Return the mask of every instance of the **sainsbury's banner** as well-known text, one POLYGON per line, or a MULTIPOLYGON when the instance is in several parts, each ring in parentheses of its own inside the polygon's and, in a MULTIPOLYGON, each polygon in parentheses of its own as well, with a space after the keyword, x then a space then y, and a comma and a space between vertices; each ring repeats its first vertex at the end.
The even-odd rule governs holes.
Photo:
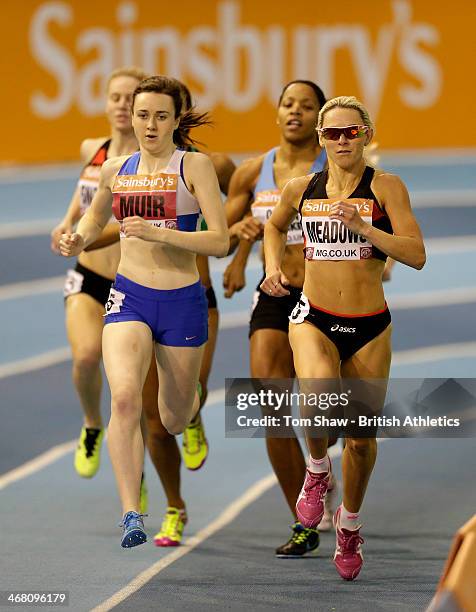
POLYGON ((476 88, 471 73, 473 30, 476 17, 475 3, 465 0, 436 4, 430 0, 372 0, 329 2, 302 0, 298 4, 283 0, 183 0, 179 3, 144 0, 30 0, 4 3, 2 7, 4 29, 0 44, 4 89, 0 101, 3 119, 3 145, 0 156, 2 162, 40 162, 77 159, 80 140, 108 133, 103 115, 105 83, 110 72, 120 65, 137 65, 154 74, 164 73, 181 79, 188 84, 199 107, 212 113, 215 127, 202 129, 194 135, 212 150, 240 152, 264 150, 275 144, 278 138, 275 116, 277 100, 284 82, 301 77, 317 81, 328 98, 338 95, 357 95, 368 107, 377 127, 377 140, 382 148, 470 147, 476 144, 476 123, 467 117, 474 100, 476 88))

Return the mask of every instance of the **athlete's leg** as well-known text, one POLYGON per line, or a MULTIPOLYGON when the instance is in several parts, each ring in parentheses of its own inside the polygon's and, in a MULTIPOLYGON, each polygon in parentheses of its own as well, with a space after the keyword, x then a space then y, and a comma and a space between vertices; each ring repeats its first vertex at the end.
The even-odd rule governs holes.
MULTIPOLYGON (((377 446, 375 438, 351 438, 347 438, 342 460, 343 480, 343 499, 344 507, 350 512, 356 513, 360 510, 370 476, 376 460, 377 446)), ((384 331, 354 354, 351 358, 342 363, 341 369, 342 377, 367 379, 374 378, 387 380, 389 375, 391 359, 391 324, 384 331)), ((382 406, 373 406, 375 412, 382 406)), ((384 392, 381 399, 383 403, 384 397, 384 392)))
MULTIPOLYGON (((293 352, 295 370, 299 380, 299 391, 310 401, 301 403, 301 416, 313 422, 318 410, 315 402, 310 400, 314 397, 321 397, 321 393, 335 392, 339 375, 340 359, 339 354, 335 346, 319 329, 307 322, 297 324, 290 323, 289 330, 290 342, 293 352)), ((301 491, 296 506, 296 513, 301 523, 307 528, 316 528, 323 518, 325 497, 330 484, 331 472, 330 462, 327 454, 328 440, 326 428, 304 427, 306 439, 310 453, 309 464, 301 491)))
POLYGON ((112 323, 105 326, 103 336, 103 359, 111 391, 111 416, 108 429, 108 443, 111 459, 115 473, 124 513, 131 511, 139 512, 140 483, 144 459, 144 448, 140 424, 142 407, 142 389, 150 363, 152 351, 152 335, 150 329, 146 324, 136 321, 112 323))
POLYGON ((204 405, 206 401, 208 393, 208 380, 210 373, 214 355, 218 333, 219 319, 219 313, 217 307, 213 308, 208 308, 208 339, 205 346, 200 371, 199 380, 202 388, 201 405, 204 405))
POLYGON ((84 415, 84 425, 88 428, 102 428, 102 421, 100 407, 100 400, 102 383, 100 366, 102 335, 104 323, 104 307, 88 294, 80 293, 69 296, 66 300, 66 325, 68 338, 72 350, 73 364, 72 371, 73 381, 79 396, 84 415))
MULTIPOLYGON (((336 347, 322 332, 313 325, 307 322, 289 325, 289 339, 293 354, 295 371, 298 378, 304 381, 304 385, 308 391, 318 390, 318 379, 335 380, 339 377, 340 367, 340 358, 336 347)), ((315 459, 321 459, 326 456, 328 443, 328 436, 318 437, 306 435, 306 439, 311 456, 315 459)), ((329 384, 325 381, 324 385, 329 384)))
POLYGON ((162 484, 167 500, 168 506, 184 509, 185 505, 180 492, 180 470, 181 458, 176 438, 167 431, 161 421, 158 406, 158 382, 157 367, 155 356, 153 356, 142 392, 143 412, 146 422, 146 432, 147 447, 162 484))
POLYGON ((197 390, 201 361, 205 345, 198 347, 178 347, 156 344, 156 354, 158 370, 159 386, 158 404, 161 421, 170 434, 175 435, 181 434, 199 410, 200 401, 197 390))
MULTIPOLYGON (((265 379, 270 378, 289 379, 294 377, 293 359, 287 333, 276 329, 257 329, 252 335, 250 341, 250 368, 252 377, 265 379)), ((278 438, 267 435, 266 440, 267 451, 272 466, 291 511, 295 516, 295 507, 305 474, 306 465, 299 441, 296 437, 286 438, 278 438)))

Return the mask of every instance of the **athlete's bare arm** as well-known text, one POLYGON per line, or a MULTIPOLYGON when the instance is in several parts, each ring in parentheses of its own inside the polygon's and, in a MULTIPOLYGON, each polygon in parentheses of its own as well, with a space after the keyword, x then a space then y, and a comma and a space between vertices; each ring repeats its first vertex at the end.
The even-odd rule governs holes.
MULTIPOLYGON (((62 234, 67 233, 71 233, 74 227, 81 217, 80 207, 79 188, 76 187, 64 217, 56 227, 51 231, 51 248, 54 252, 59 254, 59 242, 62 234)), ((82 164, 86 164, 92 157, 99 148, 108 139, 104 138, 86 139, 80 144, 80 157, 82 164)))
MULTIPOLYGON (((230 254, 236 249, 236 253, 224 272, 223 279, 224 294, 225 298, 231 298, 236 291, 240 291, 245 285, 245 270, 249 255, 252 249, 254 240, 239 239, 235 231, 239 229, 240 222, 245 216, 248 222, 251 218, 250 207, 253 197, 253 193, 262 165, 263 156, 260 157, 246 160, 238 167, 232 177, 227 200, 225 204, 228 226, 234 226, 230 231, 230 254)), ((257 238, 262 235, 262 224, 253 220, 250 235, 253 234, 257 238)))
POLYGON ((96 240, 99 236, 111 217, 112 207, 112 193, 111 189, 113 179, 128 156, 122 156, 109 159, 103 165, 101 169, 99 184, 98 188, 95 194, 90 207, 80 221, 76 233, 64 233, 60 241, 60 251, 63 256, 73 256, 77 255, 96 240))
POLYGON ((263 227, 261 223, 252 217, 246 215, 249 213, 255 186, 258 179, 262 164, 263 156, 244 161, 237 169, 233 175, 230 185, 228 197, 225 203, 225 209, 233 249, 236 248, 238 238, 254 241, 262 236, 263 227))
POLYGON ((262 290, 277 297, 289 296, 289 291, 284 287, 290 283, 281 270, 281 266, 286 246, 287 232, 292 221, 297 216, 300 201, 303 193, 312 176, 306 176, 293 179, 287 183, 281 195, 280 201, 274 208, 271 216, 265 226, 264 233, 264 254, 266 265, 266 277, 261 286, 262 290))
POLYGON ((212 152, 209 156, 214 166, 218 179, 221 192, 228 196, 228 194, 231 178, 236 168, 234 162, 226 155, 222 153, 212 152))
POLYGON ((332 206, 329 218, 340 220, 352 231, 363 236, 373 245, 395 260, 414 268, 420 269, 424 266, 426 259, 425 249, 421 232, 411 208, 409 196, 407 189, 403 182, 398 176, 382 172, 376 175, 371 184, 372 189, 388 216, 391 222, 394 234, 389 234, 372 226, 362 220, 355 206, 344 202, 337 202, 332 206), (345 218, 338 215, 341 210, 345 212, 345 218))
POLYGON ((225 216, 221 199, 217 177, 213 164, 207 155, 195 152, 186 154, 184 158, 184 170, 187 186, 197 199, 206 221, 208 229, 206 231, 192 232, 153 227, 140 217, 136 216, 126 218, 123 222, 123 231, 127 237, 134 236, 145 240, 167 244, 198 254, 224 257, 228 252, 229 242, 225 216))

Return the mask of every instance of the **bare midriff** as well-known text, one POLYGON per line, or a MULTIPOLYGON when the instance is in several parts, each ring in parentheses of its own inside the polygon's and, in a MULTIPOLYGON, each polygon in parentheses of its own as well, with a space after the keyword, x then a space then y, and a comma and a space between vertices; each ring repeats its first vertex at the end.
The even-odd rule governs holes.
POLYGON ((385 298, 382 283, 382 277, 385 264, 383 260, 375 259, 355 261, 305 261, 305 275, 303 291, 312 305, 337 314, 349 315, 368 314, 382 310, 385 306, 385 298))
POLYGON ((91 251, 83 251, 78 258, 79 263, 94 272, 108 279, 113 280, 115 277, 120 258, 120 247, 118 242, 109 246, 91 251))
POLYGON ((195 254, 173 246, 145 241, 135 237, 121 238, 121 258, 117 272, 132 281, 147 287, 158 289, 176 289, 191 285, 199 280, 195 254))

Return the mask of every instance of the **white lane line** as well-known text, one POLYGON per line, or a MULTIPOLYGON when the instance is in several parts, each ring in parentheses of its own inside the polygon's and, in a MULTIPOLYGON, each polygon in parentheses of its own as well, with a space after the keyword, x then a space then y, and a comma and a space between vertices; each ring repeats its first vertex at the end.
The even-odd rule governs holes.
MULTIPOLYGON (((395 366, 420 363, 442 361, 449 359, 476 357, 476 342, 466 342, 436 345, 425 347, 393 352, 392 365, 395 366)), ((74 441, 70 441, 53 448, 43 454, 12 471, 17 472, 18 476, 12 480, 10 476, 8 484, 16 480, 26 477, 30 472, 22 472, 21 470, 26 466, 32 464, 36 461, 42 461, 42 468, 48 465, 74 449, 74 441), (46 455, 53 457, 49 462, 45 462, 42 458, 46 455), (60 451, 54 449, 63 449, 60 454, 54 455, 60 451), (73 445, 70 449, 67 445, 73 445), (51 452, 53 455, 47 455, 51 452)), ((220 388, 210 392, 207 401, 207 405, 212 405, 224 401, 225 397, 225 388, 220 388)), ((7 473, 0 477, 0 483, 9 473, 7 473)))
POLYGON ((36 236, 44 236, 49 235, 52 230, 58 223, 60 219, 56 218, 57 219, 51 219, 23 222, 19 222, 3 223, 0 227, 0 239, 18 238, 36 236))
MULTIPOLYGON (((410 195, 413 208, 419 209, 434 208, 476 207, 476 189, 463 189, 461 190, 426 190, 412 191, 410 195)), ((20 221, 3 223, 0 227, 0 239, 17 238, 35 236, 47 236, 59 221, 59 217, 49 219, 31 220, 27 222, 20 221)))
MULTIPOLYGON (((178 560, 191 552, 206 540, 236 519, 238 515, 277 483, 276 477, 273 473, 264 477, 253 484, 240 496, 228 505, 222 513, 194 536, 186 539, 184 545, 167 555, 139 574, 124 587, 96 607, 90 612, 107 612, 115 607, 139 590, 162 571, 178 560)), ((329 456, 333 459, 341 455, 342 451, 341 444, 329 448, 329 456)))
POLYGON ((90 612, 105 612, 115 607, 141 588, 162 571, 173 563, 191 552, 206 540, 229 524, 245 509, 276 484, 277 480, 274 474, 270 474, 256 482, 239 497, 227 506, 221 514, 204 528, 197 532, 195 536, 186 539, 184 544, 139 574, 123 588, 94 608, 90 612))
POLYGON ((33 371, 41 369, 67 361, 71 359, 71 351, 69 347, 61 347, 35 356, 7 363, 0 365, 0 379, 19 374, 27 373, 33 371))
POLYGON ((57 293, 61 291, 64 285, 65 279, 65 275, 50 277, 29 281, 24 281, 16 283, 12 283, 0 286, 0 301, 16 299, 51 293, 57 293))
POLYGON ((466 342, 447 344, 436 345, 425 347, 394 352, 392 358, 392 365, 395 366, 442 361, 447 359, 470 358, 476 357, 476 342, 466 342))
POLYGON ((45 182, 49 181, 53 182, 59 179, 77 179, 81 170, 81 165, 76 162, 71 162, 67 163, 49 164, 27 165, 17 165, 0 168, 0 184, 22 184, 28 182, 45 182))
POLYGON ((429 255, 454 254, 466 252, 472 252, 476 251, 476 235, 457 236, 450 237, 432 238, 424 239, 427 253, 429 255))
POLYGON ((428 208, 442 208, 465 207, 476 207, 476 190, 472 189, 467 189, 458 191, 446 190, 425 190, 410 192, 412 207, 417 209, 428 208))
MULTIPOLYGON (((61 289, 64 283, 64 276, 56 276, 15 283, 6 284, 0 287, 0 301, 50 293, 54 293, 61 289)), ((464 252, 472 252, 476 251, 476 235, 467 235, 469 236, 427 239, 425 242, 428 255, 458 254, 464 252)), ((211 260, 211 270, 215 273, 223 272, 230 262, 229 259, 211 260)), ((261 260, 257 254, 253 253, 248 260, 247 270, 251 272, 262 268, 262 264, 261 260)), ((226 313, 221 315, 221 320, 226 321, 234 317, 236 313, 226 313)), ((243 316, 243 310, 238 315, 243 316)), ((225 329, 229 323, 224 323, 225 329)))
MULTIPOLYGON (((391 309, 394 310, 455 305, 476 302, 476 286, 428 291, 410 294, 392 295, 387 295, 387 301, 391 309)), ((226 313, 220 315, 220 329, 231 329, 245 326, 249 323, 250 315, 250 309, 226 313)))
POLYGON ((53 463, 74 450, 77 444, 77 440, 72 440, 53 447, 33 459, 28 461, 20 466, 9 471, 0 476, 0 490, 17 481, 25 478, 37 472, 53 463))
POLYGON ((417 150, 413 149, 408 149, 382 150, 381 155, 382 167, 390 165, 405 166, 437 166, 460 165, 472 165, 476 164, 476 148, 469 147, 467 148, 455 148, 451 149, 433 148, 429 148, 417 150))
POLYGON ((392 310, 428 307, 433 307, 472 303, 476 301, 476 286, 467 286, 458 288, 427 291, 409 294, 391 295, 387 295, 387 300, 392 310))

